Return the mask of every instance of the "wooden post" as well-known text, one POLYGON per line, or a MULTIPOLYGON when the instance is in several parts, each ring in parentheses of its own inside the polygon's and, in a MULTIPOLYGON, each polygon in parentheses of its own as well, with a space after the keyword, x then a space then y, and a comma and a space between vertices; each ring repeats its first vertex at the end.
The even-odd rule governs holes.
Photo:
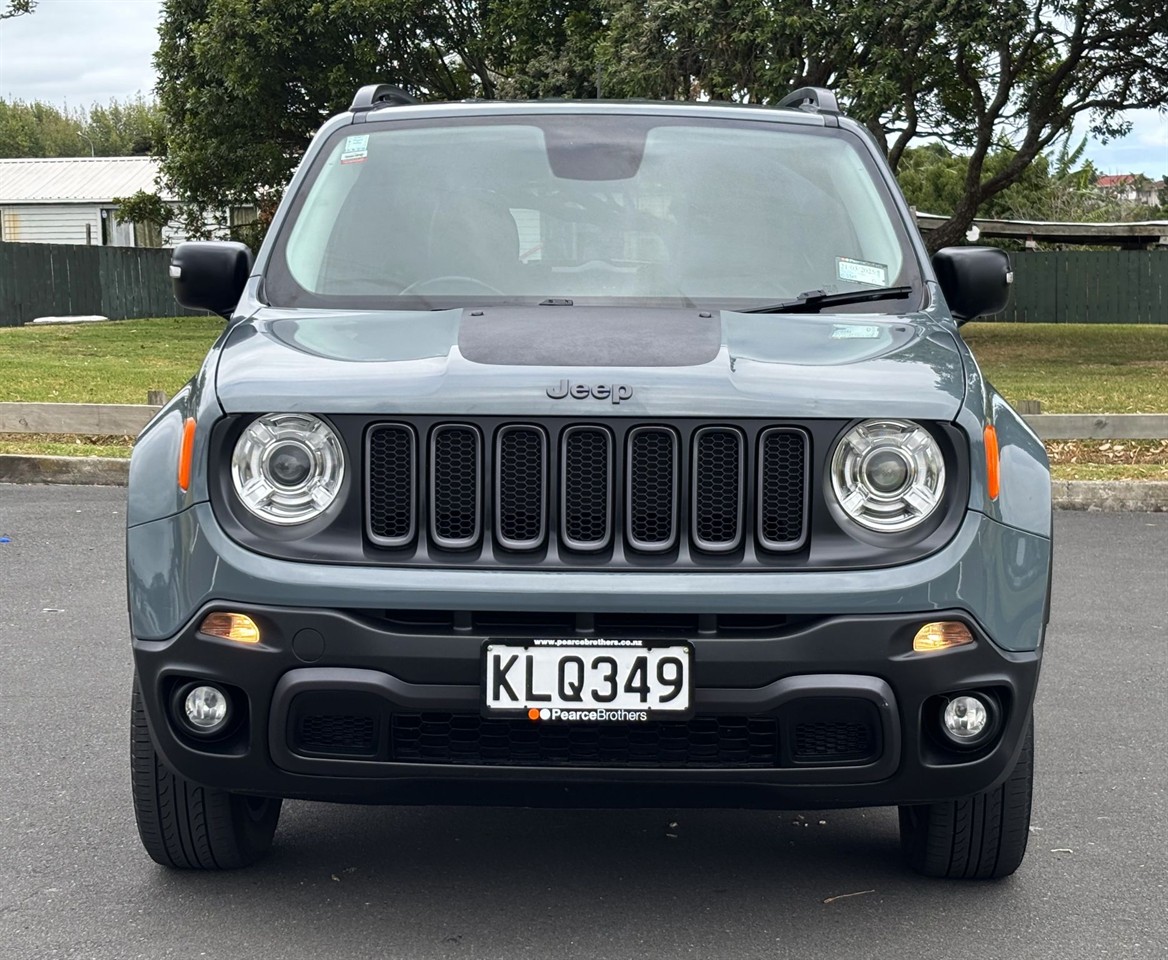
POLYGON ((1037 415, 1042 413, 1042 406, 1041 401, 1035 400, 1019 400, 1015 405, 1017 412, 1024 415, 1037 415))
POLYGON ((147 392, 147 404, 155 406, 164 406, 168 401, 168 397, 165 391, 154 389, 147 392))

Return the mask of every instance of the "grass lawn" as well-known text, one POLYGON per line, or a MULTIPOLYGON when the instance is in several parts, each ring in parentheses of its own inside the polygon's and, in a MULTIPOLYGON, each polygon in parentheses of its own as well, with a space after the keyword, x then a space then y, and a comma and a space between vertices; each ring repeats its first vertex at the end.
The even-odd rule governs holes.
POLYGON ((1168 325, 1041 324, 970 323, 961 332, 986 375, 1009 401, 1041 400, 1043 413, 1168 413, 1168 325))
POLYGON ((172 396, 193 374, 225 324, 217 317, 187 317, 86 324, 0 328, 0 401, 115 403, 145 403, 148 390, 160 389, 172 396))
MULTIPOLYGON (((961 329, 987 377, 1010 401, 1037 400, 1048 413, 1168 413, 1168 325, 1079 325, 971 323, 961 329)), ((160 389, 172 394, 193 374, 224 324, 216 317, 198 317, 43 327, 0 328, 0 401, 144 403, 148 389, 160 389)), ((1050 445, 1056 479, 1168 479, 1168 445, 1151 442, 1118 449, 1100 444, 1050 445)), ((131 438, 0 435, 0 453, 24 452, 61 455, 128 456, 131 438)))

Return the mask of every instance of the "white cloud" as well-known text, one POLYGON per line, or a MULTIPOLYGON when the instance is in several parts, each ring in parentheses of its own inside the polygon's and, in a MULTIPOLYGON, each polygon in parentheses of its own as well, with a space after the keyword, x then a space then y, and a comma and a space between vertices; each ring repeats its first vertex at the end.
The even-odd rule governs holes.
POLYGON ((0 96, 10 99, 41 100, 75 107, 107 102, 113 98, 124 99, 140 92, 150 97, 155 81, 152 57, 157 45, 157 24, 161 14, 161 0, 40 0, 33 14, 4 21, 0 29, 0 96))
POLYGON ((1132 130, 1126 137, 1103 144, 1090 139, 1085 154, 1100 171, 1107 174, 1128 173, 1142 173, 1152 179, 1158 179, 1168 173, 1168 116, 1152 109, 1128 112, 1128 118, 1133 122, 1132 130))

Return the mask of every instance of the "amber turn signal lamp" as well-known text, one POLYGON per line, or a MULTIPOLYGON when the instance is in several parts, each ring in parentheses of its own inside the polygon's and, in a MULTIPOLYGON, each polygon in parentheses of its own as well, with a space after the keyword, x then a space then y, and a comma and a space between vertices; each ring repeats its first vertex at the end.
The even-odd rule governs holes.
POLYGON ((178 484, 184 492, 189 490, 196 423, 195 418, 187 418, 184 423, 178 468, 178 484))
POLYGON ((256 623, 248 616, 237 613, 218 612, 207 615, 202 622, 198 632, 246 644, 255 644, 260 642, 260 632, 256 623))
POLYGON ((991 500, 996 500, 999 494, 1000 486, 1000 472, 999 449, 995 426, 987 425, 984 430, 984 441, 987 476, 987 492, 991 500))
POLYGON ((920 628, 914 638, 913 645, 914 652, 935 652, 971 643, 974 639, 969 629, 963 623, 952 621, 926 623, 920 628))

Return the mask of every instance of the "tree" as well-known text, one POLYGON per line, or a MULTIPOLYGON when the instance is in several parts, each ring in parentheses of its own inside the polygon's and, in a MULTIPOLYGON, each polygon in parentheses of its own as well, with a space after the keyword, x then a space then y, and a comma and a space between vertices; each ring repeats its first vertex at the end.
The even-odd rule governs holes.
POLYGON ((1028 168, 1081 118, 1103 139, 1125 133, 1124 109, 1161 105, 1168 96, 1168 6, 1161 0, 893 0, 880 4, 843 0, 622 0, 602 5, 591 0, 489 2, 456 0, 427 4, 408 0, 167 0, 157 60, 160 99, 172 132, 164 171, 184 198, 203 207, 277 197, 321 119, 343 108, 358 85, 375 80, 392 82, 423 98, 593 96, 599 86, 606 97, 707 98, 773 103, 796 85, 834 86, 851 115, 867 126, 897 169, 910 145, 936 141, 968 158, 960 174, 960 194, 948 222, 929 236, 932 246, 960 241, 978 209, 1021 180, 1028 168))
POLYGON ((123 101, 112 100, 108 105, 95 104, 88 110, 65 111, 45 102, 0 101, 0 157, 54 157, 147 155, 164 150, 165 135, 161 113, 156 104, 139 97, 123 101))
POLYGON ((394 83, 421 98, 457 100, 472 97, 584 95, 596 83, 592 51, 600 21, 592 0, 546 3, 522 0, 507 4, 463 2, 427 3, 412 0, 167 0, 155 62, 159 76, 158 93, 170 132, 163 171, 193 214, 192 227, 208 211, 232 204, 260 202, 261 216, 272 210, 313 133, 328 116, 346 108, 359 86, 375 81, 394 83))
POLYGON ((88 111, 84 131, 95 144, 95 153, 100 156, 132 156, 165 153, 165 129, 162 114, 157 104, 139 95, 124 101, 112 100, 106 105, 95 104, 88 111))
POLYGON ((31 13, 35 10, 37 0, 8 0, 5 6, 0 9, 0 20, 8 19, 31 13))
POLYGON ((175 217, 175 210, 156 193, 139 190, 130 197, 113 197, 113 203, 117 205, 115 216, 118 223, 133 223, 141 228, 138 246, 160 247, 162 243, 162 231, 175 217))
POLYGON ((0 99, 0 157, 40 157, 77 156, 83 151, 87 156, 90 150, 79 135, 83 125, 75 116, 67 114, 51 105, 40 102, 26 103, 21 101, 9 102, 0 99))
POLYGON ((1130 129, 1121 112, 1131 108, 1161 106, 1168 96, 1168 6, 1160 0, 906 0, 873 5, 846 0, 731 0, 707 5, 651 0, 621 4, 602 43, 607 81, 621 95, 685 97, 706 96, 772 102, 793 86, 835 86, 851 115, 865 123, 882 144, 895 170, 909 145, 923 137, 948 145, 968 157, 961 176, 961 195, 947 223, 928 237, 933 248, 961 240, 979 207, 1020 181, 1028 167, 1084 116, 1092 132, 1106 140, 1130 129))
MULTIPOLYGON (((1073 149, 1067 137, 1054 152, 1038 156, 1015 183, 987 200, 975 211, 978 218, 1065 221, 1104 219, 1093 215, 1105 209, 1114 214, 1114 219, 1127 219, 1093 187, 1098 172, 1089 161, 1082 161, 1087 142, 1085 136, 1073 149)), ((899 163, 898 180, 908 202, 921 211, 949 217, 963 200, 969 157, 954 152, 939 142, 906 149, 899 163)), ((1011 162, 1015 151, 1008 145, 1003 145, 988 153, 984 166, 987 175, 996 175, 1011 162)))

